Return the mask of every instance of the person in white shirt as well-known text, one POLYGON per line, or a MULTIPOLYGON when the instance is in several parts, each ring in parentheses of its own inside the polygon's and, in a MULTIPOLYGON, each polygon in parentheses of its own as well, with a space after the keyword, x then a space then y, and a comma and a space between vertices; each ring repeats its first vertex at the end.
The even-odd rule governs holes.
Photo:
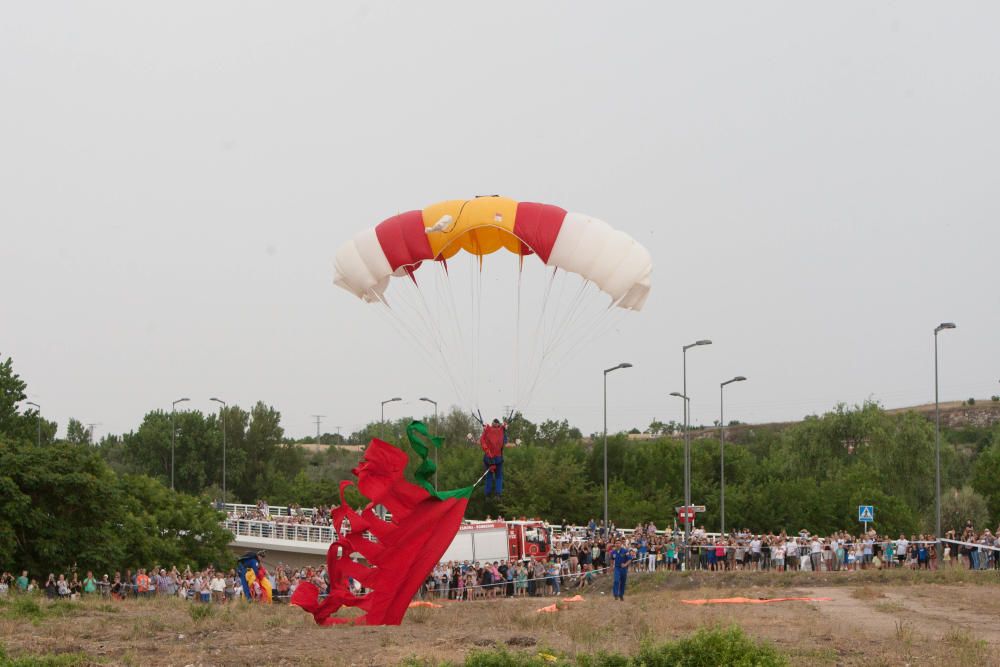
POLYGON ((759 536, 755 536, 750 542, 751 560, 751 569, 755 571, 760 569, 762 543, 759 536))
POLYGON ((785 545, 779 541, 775 541, 772 545, 771 550, 771 559, 775 570, 781 572, 785 570, 785 553, 786 555, 785 545))
POLYGON ((901 568, 906 560, 909 543, 904 534, 901 533, 898 540, 896 542, 896 556, 901 568))
POLYGON ((210 588, 212 601, 220 604, 224 601, 225 581, 221 575, 216 571, 210 581, 210 588))
POLYGON ((818 537, 813 536, 810 545, 810 551, 811 569, 816 572, 820 571, 820 566, 822 555, 822 545, 818 537))
POLYGON ((785 550, 787 567, 793 570, 798 568, 798 545, 794 536, 785 542, 785 550))

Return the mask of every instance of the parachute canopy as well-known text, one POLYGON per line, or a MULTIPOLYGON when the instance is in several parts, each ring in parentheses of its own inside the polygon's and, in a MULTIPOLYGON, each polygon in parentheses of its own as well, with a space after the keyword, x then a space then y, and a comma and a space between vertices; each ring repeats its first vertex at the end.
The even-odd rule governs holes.
POLYGON ((600 220, 551 205, 516 201, 504 197, 494 196, 465 200, 450 200, 388 218, 375 227, 360 232, 338 249, 335 258, 335 283, 365 301, 380 302, 391 278, 408 276, 416 280, 416 272, 424 261, 444 262, 463 250, 480 258, 503 248, 522 257, 534 254, 545 264, 580 276, 611 297, 613 305, 628 310, 641 310, 650 291, 652 264, 649 252, 631 237, 600 220))

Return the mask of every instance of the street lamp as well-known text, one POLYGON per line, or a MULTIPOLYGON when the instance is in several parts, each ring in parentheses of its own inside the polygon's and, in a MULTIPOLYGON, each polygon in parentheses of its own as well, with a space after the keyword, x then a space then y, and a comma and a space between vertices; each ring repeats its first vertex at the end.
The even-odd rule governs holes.
MULTIPOLYGON (((422 397, 418 400, 433 404, 434 408, 434 427, 436 431, 438 428, 438 403, 434 400, 426 397, 422 397)), ((435 468, 434 483, 435 491, 438 491, 438 473, 437 469, 438 457, 437 447, 435 445, 434 450, 434 456, 435 468)))
POLYGON ((399 397, 396 397, 382 401, 381 402, 381 407, 380 430, 380 439, 384 439, 384 406, 388 403, 400 401, 403 400, 399 397))
POLYGON ((604 408, 603 463, 604 480, 603 487, 604 528, 606 537, 610 536, 610 528, 608 506, 608 470, 607 447, 607 377, 610 372, 620 369, 629 368, 633 367, 631 363, 621 363, 613 367, 604 370, 604 408))
POLYGON ((935 444, 936 466, 936 529, 938 562, 941 562, 942 553, 941 498, 941 478, 940 455, 940 425, 939 402, 938 373, 938 335, 940 331, 948 329, 956 329, 956 324, 949 322, 945 322, 938 325, 934 330, 935 406, 935 444))
POLYGON ((745 381, 747 378, 743 376, 737 376, 720 384, 720 518, 720 533, 725 536, 725 485, 724 462, 725 427, 724 414, 724 394, 723 390, 725 386, 735 382, 745 381))
POLYGON ((221 422, 222 432, 222 484, 223 510, 224 510, 227 497, 226 490, 226 416, 225 411, 227 407, 227 403, 219 398, 213 397, 209 399, 222 405, 221 412, 222 418, 221 422))
POLYGON ((36 408, 37 434, 37 445, 40 449, 41 439, 41 430, 40 409, 40 405, 34 402, 26 401, 26 404, 32 406, 36 408))
MULTIPOLYGON (((691 466, 691 449, 689 431, 690 400, 686 386, 686 353, 688 349, 699 346, 712 345, 712 340, 703 339, 682 347, 683 359, 683 391, 682 396, 685 400, 684 409, 684 498, 685 508, 690 507, 691 503, 691 490, 690 486, 691 466)), ((685 544, 689 535, 689 524, 685 522, 685 544)))
POLYGON ((171 419, 171 490, 174 490, 175 486, 175 476, 174 472, 175 466, 175 435, 174 416, 176 404, 191 400, 188 398, 181 398, 172 402, 171 419))
MULTIPOLYGON (((686 569, 686 563, 688 555, 687 553, 689 514, 690 504, 687 498, 687 463, 686 456, 687 452, 685 439, 685 496, 683 512, 684 536, 682 555, 682 567, 686 569)), ((690 399, 686 394, 679 392, 671 392, 670 396, 681 398, 684 402, 684 414, 686 415, 690 399)))

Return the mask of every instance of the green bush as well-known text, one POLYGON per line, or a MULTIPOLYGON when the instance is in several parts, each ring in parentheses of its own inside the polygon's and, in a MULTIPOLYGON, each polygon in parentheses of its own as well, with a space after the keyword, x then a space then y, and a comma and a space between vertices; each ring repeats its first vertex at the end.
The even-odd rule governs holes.
POLYGON ((576 665, 582 667, 715 667, 722 665, 740 667, 778 667, 788 665, 788 659, 769 644, 756 642, 737 627, 724 628, 704 628, 691 635, 675 641, 658 644, 648 644, 642 647, 637 655, 631 657, 618 654, 599 653, 592 655, 577 654, 575 660, 560 656, 553 656, 544 651, 516 653, 503 649, 475 651, 466 658, 465 667, 539 667, 557 665, 576 665))
POLYGON ((771 646, 753 641, 738 627, 705 629, 704 628, 685 638, 657 646, 644 647, 633 660, 633 664, 654 667, 680 666, 689 667, 714 667, 721 665, 744 667, 756 666, 763 667, 787 665, 787 659, 771 646))
POLYGON ((36 620, 40 619, 45 615, 37 600, 33 597, 19 596, 5 609, 5 617, 15 620, 36 620))
POLYGON ((25 655, 15 658, 9 656, 4 647, 0 644, 0 667, 80 667, 95 664, 95 659, 82 653, 70 653, 54 655, 25 655))
POLYGON ((214 608, 208 604, 202 604, 192 604, 189 608, 190 615, 193 621, 198 622, 213 616, 214 612, 214 608))
POLYGON ((465 667, 547 667, 553 664, 547 661, 535 653, 518 653, 510 652, 504 649, 497 649, 493 650, 477 650, 468 655, 465 662, 465 667))

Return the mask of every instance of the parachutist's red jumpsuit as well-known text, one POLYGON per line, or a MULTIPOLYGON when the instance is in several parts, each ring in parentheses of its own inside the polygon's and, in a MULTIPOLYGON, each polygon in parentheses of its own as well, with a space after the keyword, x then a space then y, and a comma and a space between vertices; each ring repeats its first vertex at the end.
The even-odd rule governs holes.
POLYGON ((492 425, 485 425, 479 442, 484 452, 483 462, 487 472, 486 477, 485 494, 488 498, 493 492, 498 497, 502 496, 503 486, 503 450, 506 438, 506 423, 498 426, 492 425))

